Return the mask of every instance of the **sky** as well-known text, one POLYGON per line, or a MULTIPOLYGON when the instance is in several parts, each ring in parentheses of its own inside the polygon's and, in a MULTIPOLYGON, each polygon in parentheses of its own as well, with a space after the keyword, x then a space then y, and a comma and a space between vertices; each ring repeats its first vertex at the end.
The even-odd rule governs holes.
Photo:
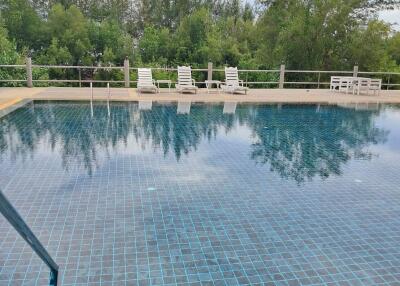
POLYGON ((393 10, 381 11, 379 14, 380 19, 393 24, 397 24, 393 27, 397 30, 400 31, 400 9, 396 9, 398 10, 393 10))

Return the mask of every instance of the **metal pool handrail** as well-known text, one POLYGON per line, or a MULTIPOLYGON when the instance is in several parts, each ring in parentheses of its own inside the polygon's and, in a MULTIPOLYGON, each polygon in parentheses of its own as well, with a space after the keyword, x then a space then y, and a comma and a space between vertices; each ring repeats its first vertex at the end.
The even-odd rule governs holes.
POLYGON ((8 221, 22 237, 31 247, 42 260, 50 269, 50 286, 57 286, 58 276, 58 271, 59 267, 47 251, 34 234, 29 227, 24 221, 17 211, 8 200, 0 189, 0 211, 3 215, 8 221))

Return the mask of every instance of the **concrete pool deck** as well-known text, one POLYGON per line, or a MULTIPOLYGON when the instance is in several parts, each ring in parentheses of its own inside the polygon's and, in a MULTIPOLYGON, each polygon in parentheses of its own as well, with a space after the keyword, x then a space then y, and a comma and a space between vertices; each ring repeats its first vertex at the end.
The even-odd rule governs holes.
MULTIPOLYGON (((206 89, 200 89, 197 94, 184 94, 176 93, 173 89, 170 94, 167 89, 162 89, 160 93, 156 94, 146 93, 138 94, 136 89, 118 88, 112 88, 110 100, 115 101, 163 101, 208 102, 222 102, 226 101, 239 102, 276 103, 304 103, 327 104, 343 104, 358 103, 362 104, 393 103, 400 103, 400 90, 382 90, 380 95, 357 95, 338 93, 333 93, 326 89, 251 89, 247 95, 219 93, 214 90, 208 94, 206 89)), ((6 109, 23 100, 90 100, 90 88, 63 88, 51 87, 49 88, 0 88, 0 110, 6 109)), ((94 100, 107 100, 107 90, 104 88, 94 88, 94 100)))

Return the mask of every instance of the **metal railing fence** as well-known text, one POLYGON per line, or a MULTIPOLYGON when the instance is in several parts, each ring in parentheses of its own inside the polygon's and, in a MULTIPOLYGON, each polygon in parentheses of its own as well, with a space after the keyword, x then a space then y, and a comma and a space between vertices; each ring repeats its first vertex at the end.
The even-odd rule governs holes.
MULTIPOLYGON (((50 84, 65 84, 67 83, 76 84, 80 87, 84 84, 94 83, 103 84, 107 83, 129 87, 137 82, 135 77, 138 67, 130 67, 130 62, 126 59, 123 66, 73 66, 51 65, 38 65, 32 64, 31 58, 27 58, 25 65, 0 65, 0 69, 25 69, 25 76, 22 78, 0 78, 0 83, 26 83, 26 86, 33 87, 35 83, 41 84, 45 83, 50 84), (71 74, 78 78, 66 79, 53 79, 34 78, 33 72, 40 69, 72 71, 71 74), (94 74, 99 72, 105 72, 105 77, 110 73, 114 72, 117 78, 95 79, 94 74), (82 77, 82 72, 87 72, 90 76, 82 77), (73 70, 78 71, 73 74, 73 70)), ((246 69, 239 70, 241 77, 244 81, 245 85, 254 87, 303 88, 320 88, 330 85, 329 75, 349 75, 356 76, 360 75, 373 76, 383 79, 382 86, 387 89, 392 88, 396 88, 400 86, 400 72, 385 72, 379 71, 373 72, 359 71, 358 66, 354 66, 352 71, 345 70, 337 71, 332 70, 328 71, 316 70, 296 70, 286 69, 285 65, 281 65, 279 69, 264 70, 246 69)), ((224 69, 218 68, 213 68, 213 63, 208 63, 208 68, 193 68, 192 71, 197 84, 205 84, 205 80, 211 80, 215 78, 223 80, 224 69)), ((169 67, 155 67, 151 68, 156 72, 160 72, 174 83, 176 79, 177 68, 169 67)))

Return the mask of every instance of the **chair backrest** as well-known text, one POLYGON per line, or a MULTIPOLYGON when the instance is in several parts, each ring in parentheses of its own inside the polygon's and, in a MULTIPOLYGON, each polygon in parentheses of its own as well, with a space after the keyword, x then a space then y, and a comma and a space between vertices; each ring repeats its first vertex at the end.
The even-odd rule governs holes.
POLYGON ((331 76, 331 85, 334 84, 339 84, 341 79, 341 77, 339 76, 331 76))
POLYGON ((371 79, 370 82, 370 87, 374 89, 381 89, 382 85, 382 79, 371 79))
POLYGON ((369 88, 371 80, 370 78, 359 78, 358 81, 359 86, 363 88, 369 88))
POLYGON ((238 71, 237 67, 225 67, 225 80, 227 85, 239 85, 239 82, 238 71))
POLYGON ((138 68, 138 82, 142 84, 153 84, 152 72, 150 68, 138 68))
POLYGON ((178 84, 182 86, 191 86, 193 85, 191 73, 191 67, 189 66, 178 66, 178 84))
POLYGON ((344 87, 348 85, 348 84, 352 84, 353 83, 355 78, 353 77, 340 77, 339 85, 340 87, 344 87))

